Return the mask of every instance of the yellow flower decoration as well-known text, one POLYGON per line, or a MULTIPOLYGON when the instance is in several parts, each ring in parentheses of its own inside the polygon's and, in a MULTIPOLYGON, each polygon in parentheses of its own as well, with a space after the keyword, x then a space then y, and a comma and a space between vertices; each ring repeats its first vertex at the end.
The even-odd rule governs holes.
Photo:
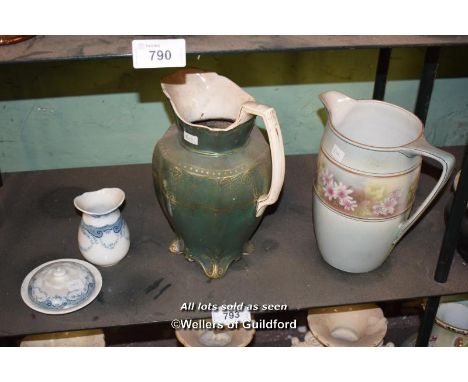
POLYGON ((373 201, 377 201, 381 200, 387 195, 388 191, 387 185, 385 184, 380 180, 374 179, 369 179, 365 184, 364 190, 366 198, 370 199, 373 201))

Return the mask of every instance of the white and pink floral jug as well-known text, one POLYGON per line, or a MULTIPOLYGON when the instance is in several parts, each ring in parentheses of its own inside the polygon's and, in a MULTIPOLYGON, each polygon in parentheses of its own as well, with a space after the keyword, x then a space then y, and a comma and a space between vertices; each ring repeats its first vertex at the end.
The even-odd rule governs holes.
POLYGON ((430 145, 424 138, 422 122, 413 114, 399 107, 385 102, 370 100, 354 100, 339 92, 332 91, 321 94, 320 98, 328 111, 329 116, 318 155, 313 204, 314 227, 319 249, 323 257, 330 265, 344 271, 356 273, 372 271, 383 263, 395 245, 426 209, 448 180, 454 165, 454 156, 430 145), (412 216, 408 218, 413 204, 418 183, 422 160, 421 155, 433 158, 442 165, 442 173, 438 183, 412 216))

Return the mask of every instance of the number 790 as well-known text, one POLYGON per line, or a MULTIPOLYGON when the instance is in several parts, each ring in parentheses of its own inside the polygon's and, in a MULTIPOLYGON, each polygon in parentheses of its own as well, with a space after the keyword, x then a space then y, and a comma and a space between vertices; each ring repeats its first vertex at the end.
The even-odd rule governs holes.
POLYGON ((153 60, 155 59, 159 61, 164 60, 170 60, 172 56, 171 51, 169 50, 164 50, 166 51, 160 50, 152 50, 148 51, 151 53, 151 60, 153 60))

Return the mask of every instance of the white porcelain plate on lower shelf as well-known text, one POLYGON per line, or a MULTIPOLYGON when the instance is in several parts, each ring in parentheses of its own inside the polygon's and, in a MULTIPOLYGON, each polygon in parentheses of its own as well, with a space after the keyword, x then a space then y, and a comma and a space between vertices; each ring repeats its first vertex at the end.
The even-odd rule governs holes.
POLYGON ((59 259, 42 264, 30 272, 23 281, 21 288, 21 296, 26 305, 39 312, 47 314, 66 314, 80 309, 92 302, 100 292, 102 285, 102 278, 100 273, 96 267, 91 264, 81 260, 75 259, 59 259))

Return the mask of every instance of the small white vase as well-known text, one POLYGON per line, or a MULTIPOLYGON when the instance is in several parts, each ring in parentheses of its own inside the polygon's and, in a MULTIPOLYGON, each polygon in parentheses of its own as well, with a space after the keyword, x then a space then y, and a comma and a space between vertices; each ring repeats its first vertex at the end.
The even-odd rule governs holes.
POLYGON ((81 222, 78 231, 78 240, 80 251, 85 259, 94 264, 105 267, 114 265, 124 258, 129 249, 130 243, 130 235, 128 227, 119 210, 120 205, 125 201, 125 194, 120 188, 104 188, 96 191, 84 193, 74 199, 74 206, 83 213, 81 222))

